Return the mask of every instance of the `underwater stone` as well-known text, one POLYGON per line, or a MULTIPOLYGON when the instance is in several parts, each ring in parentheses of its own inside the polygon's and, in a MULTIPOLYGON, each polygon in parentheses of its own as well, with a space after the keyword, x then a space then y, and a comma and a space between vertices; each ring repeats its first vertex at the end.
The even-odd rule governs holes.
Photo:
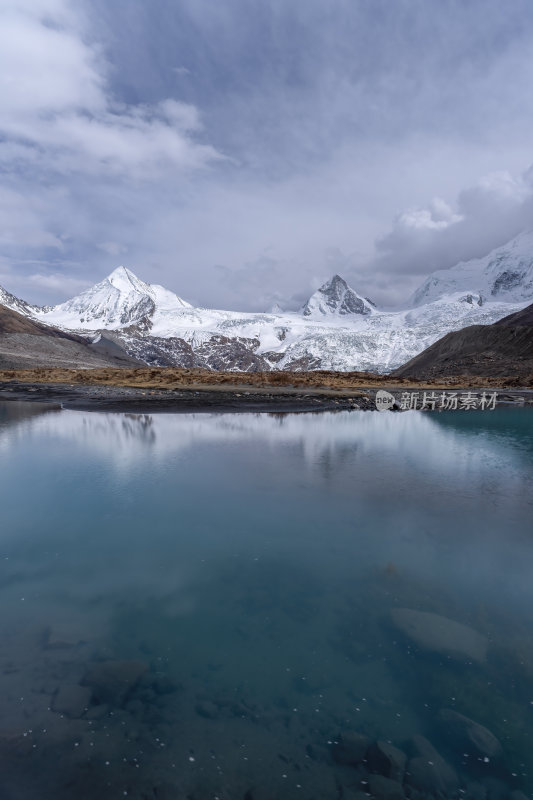
POLYGON ((104 704, 100 704, 98 705, 92 705, 85 714, 83 718, 90 720, 94 720, 101 719, 105 716, 110 713, 109 705, 104 704))
POLYGON ((368 767, 371 772, 378 773, 386 777, 401 782, 403 778, 406 761, 406 757, 405 753, 395 746, 384 741, 377 741, 371 745, 368 751, 368 767))
POLYGON ((125 710, 129 713, 134 717, 142 717, 145 709, 145 705, 141 700, 136 698, 137 699, 129 700, 125 705, 125 710))
POLYGON ((325 762, 329 761, 330 750, 327 747, 315 744, 307 744, 305 748, 305 752, 307 757, 314 761, 320 761, 325 762))
POLYGON ((444 795, 448 792, 452 792, 460 785, 456 772, 445 760, 425 737, 416 734, 411 740, 411 746, 415 756, 408 763, 405 775, 405 782, 422 792, 430 795, 440 792, 444 795))
POLYGON ((368 779, 368 786, 370 790, 371 796, 377 800, 404 800, 405 797, 402 786, 399 782, 390 779, 381 775, 370 775, 368 779))
POLYGON ((147 666, 142 662, 134 660, 110 660, 101 662, 95 662, 87 671, 82 681, 82 685, 91 687, 98 702, 120 705, 129 691, 135 686, 147 670, 147 666))
POLYGON ((90 688, 78 685, 64 685, 59 688, 52 701, 51 707, 53 711, 74 719, 81 717, 88 708, 91 700, 91 692, 90 688))
POLYGON ((499 741, 490 730, 471 719, 451 709, 442 709, 439 713, 438 717, 451 738, 455 747, 460 750, 472 746, 477 753, 488 758, 498 758, 502 755, 503 749, 499 741))
POLYGON ((209 701, 203 701, 196 704, 195 709, 198 714, 203 717, 209 719, 216 719, 219 715, 219 709, 213 702, 209 701))
POLYGON ((344 734, 338 737, 335 744, 332 745, 332 756, 334 761, 339 764, 356 766, 365 760, 369 743, 369 739, 363 735, 357 734, 344 734))
MULTIPOLYGON (((246 792, 244 796, 244 800, 271 800, 272 795, 270 791, 263 787, 253 787, 246 792)), ((365 799, 368 800, 368 798, 365 799)))
POLYGON ((13 756, 17 758, 25 758, 31 754, 33 746, 33 740, 31 736, 27 736, 16 731, 0 730, 0 755, 2 762, 2 766, 4 769, 7 758, 13 756))
POLYGON ((417 611, 411 609, 402 608, 391 611, 392 621, 397 628, 414 643, 420 647, 443 656, 461 660, 467 659, 481 663, 485 661, 488 644, 488 639, 470 627, 434 613, 417 611))
POLYGON ((487 791, 485 787, 480 783, 476 781, 472 781, 467 783, 465 787, 466 793, 466 800, 487 800, 487 791))
POLYGON ((501 779, 490 776, 488 776, 481 781, 487 790, 487 800, 509 800, 509 787, 501 779))
POLYGON ((449 765, 442 761, 430 761, 423 757, 416 757, 408 762, 405 781, 422 792, 431 796, 436 793, 440 793, 445 794, 455 788, 458 783, 456 774, 449 765))

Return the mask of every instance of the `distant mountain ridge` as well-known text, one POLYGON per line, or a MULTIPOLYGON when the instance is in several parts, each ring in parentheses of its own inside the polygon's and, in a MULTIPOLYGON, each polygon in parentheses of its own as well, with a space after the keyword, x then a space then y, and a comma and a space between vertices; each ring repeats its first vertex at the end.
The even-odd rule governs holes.
POLYGON ((209 369, 250 371, 275 369, 306 370, 313 369, 391 371, 408 361, 446 334, 473 324, 488 325, 522 309, 533 300, 533 233, 528 231, 484 257, 433 273, 414 294, 410 306, 400 311, 383 311, 358 293, 339 275, 335 275, 312 294, 299 312, 246 313, 194 307, 177 295, 161 286, 146 283, 124 266, 118 267, 106 278, 70 300, 55 306, 39 308, 25 303, 4 290, 0 290, 0 303, 36 321, 93 339, 101 336, 117 345, 132 357, 144 363, 160 366, 204 367, 209 369))
POLYGON ((460 263, 450 269, 436 271, 429 276, 415 292, 411 299, 412 305, 416 306, 430 302, 446 294, 461 291, 468 291, 473 293, 481 303, 501 299, 511 302, 522 303, 533 298, 533 231, 525 231, 505 244, 494 249, 487 256, 460 263))
POLYGON ((39 307, 35 307, 18 298, 0 286, 0 306, 4 306, 25 316, 32 314, 35 311, 40 311, 39 307))

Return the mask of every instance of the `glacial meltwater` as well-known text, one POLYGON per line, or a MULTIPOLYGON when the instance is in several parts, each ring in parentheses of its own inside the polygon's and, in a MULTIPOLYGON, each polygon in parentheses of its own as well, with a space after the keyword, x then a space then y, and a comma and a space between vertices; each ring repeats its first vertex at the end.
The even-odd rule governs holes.
POLYGON ((349 412, 293 415, 262 414, 132 415, 54 410, 40 404, 0 403, 0 683, 0 797, 4 800, 291 800, 464 798, 468 800, 514 800, 533 796, 533 414, 527 409, 436 413, 349 412))

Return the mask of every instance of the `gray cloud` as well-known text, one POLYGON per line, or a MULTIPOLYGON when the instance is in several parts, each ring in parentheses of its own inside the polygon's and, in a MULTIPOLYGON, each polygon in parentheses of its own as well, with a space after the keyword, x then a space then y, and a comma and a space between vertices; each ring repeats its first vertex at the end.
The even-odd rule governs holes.
POLYGON ((164 283, 195 304, 260 309, 280 301, 294 307, 335 270, 346 276, 360 292, 383 304, 400 303, 427 272, 482 253, 531 224, 531 178, 526 169, 531 161, 533 12, 529 0, 470 0, 329 1, 233 0, 217 4, 203 0, 126 1, 8 0, 2 5, 0 32, 0 165, 3 171, 0 205, 1 282, 32 300, 48 302, 68 296, 74 288, 98 280, 122 261, 148 280, 164 283))

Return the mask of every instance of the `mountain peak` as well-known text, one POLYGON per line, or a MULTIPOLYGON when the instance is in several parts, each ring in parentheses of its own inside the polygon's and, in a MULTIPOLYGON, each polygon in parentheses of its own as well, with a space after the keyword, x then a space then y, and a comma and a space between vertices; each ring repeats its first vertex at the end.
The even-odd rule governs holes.
POLYGON ((334 316, 363 315, 371 314, 374 310, 373 306, 365 299, 357 294, 340 275, 335 274, 312 295, 302 309, 303 316, 319 319, 334 316))
POLYGON ((120 265, 112 271, 108 277, 109 280, 116 277, 130 277, 137 278, 132 271, 123 265, 120 265))
POLYGON ((41 310, 38 316, 44 321, 53 320, 63 327, 71 329, 118 329, 135 324, 139 329, 148 330, 152 327, 154 315, 161 311, 179 313, 191 306, 172 292, 158 285, 152 285, 143 281, 122 264, 114 270, 104 279, 75 297, 57 306, 41 310))
POLYGON ((24 301, 18 298, 0 286, 0 306, 4 306, 22 314, 27 314, 31 309, 30 305, 24 301))
POLYGON ((525 230, 506 243, 495 248, 483 257, 460 262, 451 268, 438 270, 431 274, 414 293, 408 303, 414 306, 421 306, 457 292, 469 292, 481 296, 483 300, 492 300, 522 303, 533 298, 533 231, 525 230))
POLYGON ((331 279, 324 284, 322 288, 329 286, 340 286, 344 288, 349 288, 347 282, 338 274, 334 274, 331 279))
POLYGON ((126 267, 121 265, 110 273, 105 280, 118 289, 131 291, 131 289, 141 290, 147 285, 142 281, 130 270, 126 267))

